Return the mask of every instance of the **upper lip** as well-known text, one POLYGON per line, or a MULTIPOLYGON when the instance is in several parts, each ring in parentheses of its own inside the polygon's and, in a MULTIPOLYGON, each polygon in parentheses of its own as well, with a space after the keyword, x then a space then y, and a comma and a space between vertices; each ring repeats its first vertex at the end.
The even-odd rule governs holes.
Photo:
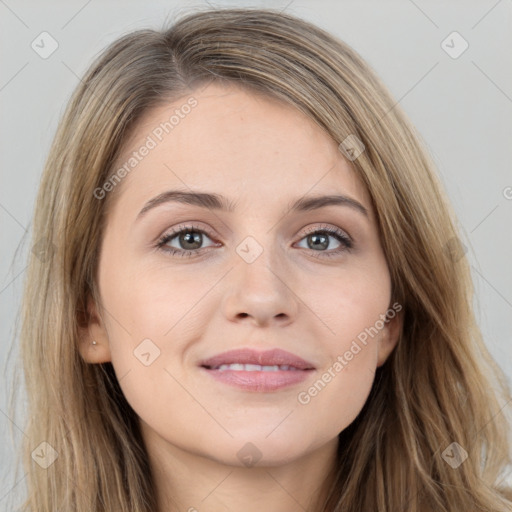
POLYGON ((236 349, 221 353, 205 360, 199 361, 199 366, 213 368, 225 364, 255 364, 263 366, 284 365, 291 366, 301 370, 314 369, 314 365, 307 361, 296 355, 281 349, 274 349, 261 352, 252 349, 243 348, 236 349))

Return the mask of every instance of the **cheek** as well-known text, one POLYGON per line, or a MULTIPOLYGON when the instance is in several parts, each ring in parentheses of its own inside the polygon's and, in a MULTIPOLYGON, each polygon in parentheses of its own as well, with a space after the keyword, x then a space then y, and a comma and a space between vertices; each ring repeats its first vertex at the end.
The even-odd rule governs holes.
POLYGON ((351 424, 360 412, 367 400, 374 381, 378 358, 377 344, 382 332, 373 327, 381 312, 380 303, 366 303, 366 309, 362 309, 351 303, 342 302, 345 307, 341 309, 337 321, 331 323, 337 334, 324 336, 322 347, 326 355, 324 363, 308 386, 300 389, 296 397, 301 412, 295 416, 302 419, 310 424, 315 437, 327 439, 339 433, 351 424))
POLYGON ((365 403, 373 383, 377 362, 379 340, 384 334, 384 323, 381 319, 388 309, 390 297, 390 283, 386 267, 381 267, 376 271, 371 273, 366 271, 344 275, 325 284, 324 293, 310 293, 308 297, 314 305, 313 310, 319 312, 317 332, 323 342, 317 344, 325 353, 324 363, 312 385, 302 389, 298 396, 298 402, 321 417, 336 430, 341 431, 353 421, 365 403))
MULTIPOLYGON (((187 379, 182 370, 186 349, 198 339, 199 333, 205 334, 201 327, 206 320, 204 313, 204 304, 198 307, 201 300, 217 281, 201 276, 191 284, 190 276, 174 275, 172 281, 162 280, 163 272, 125 272, 120 268, 105 276, 103 292, 105 305, 109 306, 106 313, 112 364, 124 395, 131 406, 143 420, 150 424, 159 425, 174 416, 172 411, 190 409, 190 398, 179 384, 187 379)), ((193 389, 188 381, 185 388, 193 389)), ((201 411, 194 411, 199 416, 201 411)))
POLYGON ((137 269, 137 265, 127 266, 123 268, 116 268, 109 275, 105 275, 103 295, 109 310, 106 314, 113 329, 121 335, 111 335, 112 347, 115 352, 125 351, 129 343, 136 345, 146 338, 153 340, 160 348, 181 329, 192 321, 199 322, 201 318, 200 312, 203 307, 200 300, 215 286, 219 276, 208 276, 200 273, 195 277, 183 272, 170 273, 168 269, 137 269))
POLYGON ((387 266, 378 261, 371 266, 362 266, 342 272, 328 280, 324 280, 323 285, 312 289, 307 298, 313 306, 313 311, 319 313, 315 316, 322 324, 325 343, 332 358, 338 357, 351 349, 352 343, 356 339, 362 348, 367 348, 376 344, 369 342, 377 339, 384 326, 382 319, 388 308, 391 295, 391 285, 387 266))

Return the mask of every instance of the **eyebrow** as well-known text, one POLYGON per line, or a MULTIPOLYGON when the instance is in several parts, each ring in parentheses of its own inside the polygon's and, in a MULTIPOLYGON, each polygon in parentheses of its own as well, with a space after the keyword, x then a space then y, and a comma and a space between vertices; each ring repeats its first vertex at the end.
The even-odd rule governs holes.
MULTIPOLYGON (((197 206, 212 210, 232 212, 236 209, 236 204, 221 195, 213 193, 188 192, 176 190, 171 190, 162 193, 147 202, 137 216, 137 220, 143 216, 150 210, 165 203, 175 202, 197 206)), ((317 196, 302 197, 289 205, 289 210, 295 212, 310 211, 333 205, 349 207, 367 217, 368 217, 368 210, 358 201, 350 197, 343 195, 321 195, 317 196)))

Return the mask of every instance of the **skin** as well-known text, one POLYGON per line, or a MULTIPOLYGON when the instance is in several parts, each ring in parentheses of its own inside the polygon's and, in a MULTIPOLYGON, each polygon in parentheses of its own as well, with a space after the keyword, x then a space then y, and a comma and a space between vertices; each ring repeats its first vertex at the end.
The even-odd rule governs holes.
MULTIPOLYGON (((91 364, 111 361, 127 400, 137 413, 154 473, 160 510, 259 511, 264 510, 297 511, 299 506, 311 511, 315 499, 321 497, 334 463, 339 434, 355 419, 369 395, 376 367, 382 365, 396 345, 402 323, 401 313, 388 322, 308 404, 298 403, 298 394, 306 390, 344 354, 360 333, 376 323, 391 305, 391 281, 369 195, 336 143, 318 125, 292 107, 233 86, 211 85, 192 93, 199 104, 123 179, 108 217, 101 248, 98 277, 102 307, 90 303, 91 321, 79 344, 82 357, 91 364), (262 350, 279 347, 312 362, 316 369, 305 382, 273 392, 246 391, 218 382, 198 369, 199 360, 241 346, 262 350), (224 212, 176 202, 162 204, 135 220, 148 200, 169 189, 219 193, 238 204, 233 212, 224 212), (193 257, 174 256, 156 247, 160 236, 190 224, 207 232, 193 257), (367 217, 351 207, 333 205, 306 212, 287 212, 287 204, 302 196, 342 193, 360 202, 368 211, 367 217), (329 233, 329 246, 318 249, 307 245, 312 233, 326 226, 340 229, 354 241, 350 252, 329 233), (250 235, 264 251, 249 265, 236 251, 237 246, 250 235), (150 339, 161 353, 148 367, 133 355, 143 339, 150 339), (250 467, 236 455, 244 447, 262 458, 250 467)), ((146 113, 127 143, 119 162, 125 162, 155 128, 187 100, 190 95, 146 113)), ((190 248, 176 237, 166 244, 178 250, 190 248)))

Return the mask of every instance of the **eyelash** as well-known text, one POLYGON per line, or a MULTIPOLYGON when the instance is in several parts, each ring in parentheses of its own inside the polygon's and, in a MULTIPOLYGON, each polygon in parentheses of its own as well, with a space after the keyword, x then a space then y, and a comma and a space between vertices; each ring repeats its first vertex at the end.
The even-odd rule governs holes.
MULTIPOLYGON (((184 257, 193 257, 202 251, 202 249, 191 250, 171 248, 165 247, 166 244, 182 233, 200 233, 205 235, 212 239, 213 237, 205 230, 192 225, 180 225, 175 230, 160 237, 155 247, 173 256, 184 257)), ((310 228, 300 240, 301 240, 312 234, 327 234, 333 237, 341 243, 341 247, 335 250, 329 251, 318 251, 310 250, 314 253, 316 252, 320 253, 318 257, 333 257, 337 256, 341 253, 346 251, 350 252, 353 247, 353 241, 342 230, 325 225, 325 226, 310 228)))

